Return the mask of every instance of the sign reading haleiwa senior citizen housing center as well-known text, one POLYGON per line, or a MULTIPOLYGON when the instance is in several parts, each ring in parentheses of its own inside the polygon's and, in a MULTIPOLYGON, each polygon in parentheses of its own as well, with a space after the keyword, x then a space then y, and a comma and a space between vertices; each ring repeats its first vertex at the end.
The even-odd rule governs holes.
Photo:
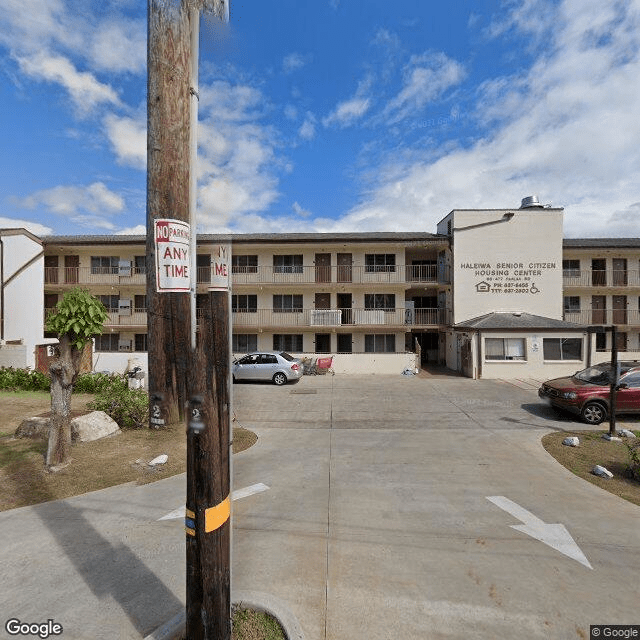
POLYGON ((154 219, 155 252, 156 260, 156 276, 157 292, 189 292, 191 287, 191 280, 189 251, 190 233, 190 225, 183 221, 168 219, 154 219))

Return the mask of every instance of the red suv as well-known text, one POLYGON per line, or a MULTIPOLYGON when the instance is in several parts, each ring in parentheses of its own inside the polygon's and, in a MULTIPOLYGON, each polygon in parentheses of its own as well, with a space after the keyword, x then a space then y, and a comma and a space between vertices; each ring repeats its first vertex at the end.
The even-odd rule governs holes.
MULTIPOLYGON (((549 401, 553 407, 569 411, 579 415, 586 422, 593 425, 599 424, 607 418, 609 410, 610 389, 612 370, 610 363, 602 363, 577 372, 573 376, 550 380, 542 384, 538 392, 539 397, 549 401)), ((640 413, 640 361, 623 361, 619 363, 620 375, 616 395, 616 413, 640 413)))

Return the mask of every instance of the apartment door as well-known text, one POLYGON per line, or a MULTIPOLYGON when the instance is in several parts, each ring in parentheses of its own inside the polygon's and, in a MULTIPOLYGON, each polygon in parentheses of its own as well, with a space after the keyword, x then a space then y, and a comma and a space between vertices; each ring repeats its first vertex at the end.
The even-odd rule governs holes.
POLYGON ((352 253, 337 253, 337 282, 352 282, 352 253))
POLYGON ((337 353, 352 353, 352 333, 337 333, 337 353))
POLYGON ((50 284, 58 284, 58 255, 53 256, 45 256, 44 259, 44 279, 45 283, 50 284))
POLYGON ((325 334, 321 334, 317 333, 315 336, 315 353, 330 353, 331 349, 331 334, 327 333, 325 334))
POLYGON ((337 307, 342 311, 341 318, 341 324, 352 324, 352 293, 337 293, 337 307))
POLYGON ((627 270, 627 259, 623 258, 615 258, 612 260, 613 276, 613 286, 626 286, 628 281, 627 270))
POLYGON ((593 295, 592 298, 592 324, 597 324, 602 325, 607 324, 606 319, 606 296, 600 295, 593 295))
POLYGON ((627 325, 627 295, 614 295, 612 298, 612 306, 613 324, 618 325, 627 325))
POLYGON ((606 259, 592 259, 592 286, 606 286, 606 259))
POLYGON ((315 253, 315 279, 316 283, 331 282, 331 253, 315 253))
POLYGON ((65 255, 65 284, 77 284, 79 281, 79 255, 65 255))
POLYGON ((315 309, 320 309, 327 310, 331 308, 330 303, 331 293, 315 293, 315 309))
POLYGON ((616 334, 616 344, 618 352, 627 352, 627 333, 618 331, 616 334))

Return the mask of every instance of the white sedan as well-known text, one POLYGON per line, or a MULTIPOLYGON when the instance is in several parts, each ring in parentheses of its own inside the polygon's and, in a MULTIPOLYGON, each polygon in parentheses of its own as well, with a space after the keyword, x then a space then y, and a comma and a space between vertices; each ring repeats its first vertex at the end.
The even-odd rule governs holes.
POLYGON ((298 380, 303 374, 302 362, 285 352, 267 351, 261 351, 248 354, 233 362, 232 369, 233 381, 242 380, 270 380, 277 385, 284 385, 290 380, 298 380))

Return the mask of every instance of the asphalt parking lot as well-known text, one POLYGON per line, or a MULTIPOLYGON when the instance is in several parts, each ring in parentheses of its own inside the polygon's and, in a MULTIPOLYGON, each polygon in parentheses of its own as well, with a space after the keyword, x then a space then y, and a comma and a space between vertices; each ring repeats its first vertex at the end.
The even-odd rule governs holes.
MULTIPOLYGON (((235 384, 233 390, 236 422, 257 432, 258 444, 233 458, 233 490, 259 486, 263 489, 233 501, 233 594, 250 594, 255 602, 264 598, 297 621, 307 640, 588 638, 591 624, 640 624, 638 575, 640 570, 640 509, 576 477, 546 454, 539 439, 551 429, 579 429, 581 424, 559 416, 537 398, 537 381, 474 381, 458 377, 350 376, 305 376, 299 383, 278 387, 268 384, 235 384)), ((53 619, 64 624, 64 639, 141 638, 184 608, 184 529, 181 512, 185 494, 184 474, 145 486, 125 485, 61 501, 0 513, 0 580, 12 587, 3 593, 1 613, 28 621, 53 619)))

